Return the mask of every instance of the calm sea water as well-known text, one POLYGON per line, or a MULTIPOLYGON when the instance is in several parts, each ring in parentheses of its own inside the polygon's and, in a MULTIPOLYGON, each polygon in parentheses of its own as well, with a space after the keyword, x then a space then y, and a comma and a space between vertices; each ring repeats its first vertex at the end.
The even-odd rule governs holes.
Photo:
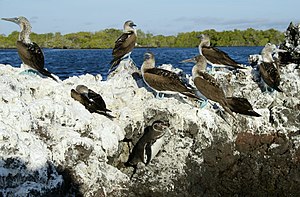
MULTIPOLYGON (((45 61, 45 66, 48 70, 56 75, 61 79, 65 79, 69 77, 81 75, 89 73, 90 74, 95 75, 100 73, 104 79, 107 77, 107 72, 109 68, 109 63, 112 58, 111 54, 112 50, 110 49, 75 50, 57 49, 44 49, 45 61)), ((198 48, 153 48, 149 49, 145 48, 138 48, 134 49, 131 56, 139 68, 142 64, 143 60, 143 54, 148 51, 150 51, 154 53, 156 60, 156 65, 167 64, 171 64, 175 67, 183 69, 186 73, 191 74, 191 70, 194 64, 190 63, 183 64, 179 61, 198 55, 198 48)), ((248 55, 255 54, 261 53, 262 47, 217 47, 230 55, 233 59, 242 64, 248 65, 248 55)), ((15 67, 20 67, 21 61, 15 49, 2 49, 0 52, 0 64, 9 64, 15 67)))

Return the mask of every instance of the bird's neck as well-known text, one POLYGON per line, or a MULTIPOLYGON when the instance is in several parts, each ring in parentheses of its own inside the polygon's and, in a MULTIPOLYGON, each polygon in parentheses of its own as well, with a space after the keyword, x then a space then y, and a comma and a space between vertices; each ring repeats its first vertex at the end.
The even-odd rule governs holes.
POLYGON ((264 62, 274 62, 273 58, 271 53, 262 53, 262 58, 264 62))
POLYGON ((202 52, 202 47, 201 42, 198 47, 199 51, 199 54, 202 55, 203 55, 202 52))
POLYGON ((192 75, 193 79, 194 79, 199 76, 200 76, 201 71, 202 72, 205 72, 206 70, 206 66, 201 65, 197 64, 192 68, 192 75))
POLYGON ((202 48, 203 46, 208 47, 210 46, 210 41, 204 40, 202 40, 199 45, 198 48, 199 48, 199 52, 202 56, 202 48))
POLYGON ((155 66, 155 62, 153 61, 148 60, 146 61, 142 64, 142 65, 141 69, 142 73, 147 70, 150 69, 154 68, 155 66))
POLYGON ((132 28, 130 29, 124 29, 124 31, 122 32, 127 33, 131 33, 131 32, 135 34, 136 36, 137 34, 137 30, 132 28))
POLYGON ((19 34, 19 40, 26 43, 31 43, 30 36, 31 31, 31 27, 29 26, 22 25, 21 28, 21 30, 19 34))

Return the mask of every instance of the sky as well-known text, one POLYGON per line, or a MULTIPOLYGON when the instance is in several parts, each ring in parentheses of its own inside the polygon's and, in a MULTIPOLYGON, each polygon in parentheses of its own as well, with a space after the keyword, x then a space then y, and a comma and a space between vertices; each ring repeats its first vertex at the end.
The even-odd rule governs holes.
MULTIPOLYGON (((0 17, 8 17, 25 16, 31 23, 33 32, 40 33, 60 32, 63 34, 85 31, 93 32, 103 30, 109 28, 122 29, 123 25, 126 20, 133 20, 139 29, 146 33, 151 33, 155 35, 175 35, 181 32, 200 31, 210 29, 214 29, 218 31, 239 29, 240 30, 251 28, 264 30, 272 28, 282 31, 286 30, 290 22, 297 24, 300 22, 300 13, 299 15, 300 4, 300 0, 253 0, 249 1, 243 0, 205 0, 149 0, 147 1, 137 0, 35 0, 0 0, 0 17)), ((0 34, 8 35, 13 31, 19 31, 18 25, 9 22, 0 20, 0 34)))

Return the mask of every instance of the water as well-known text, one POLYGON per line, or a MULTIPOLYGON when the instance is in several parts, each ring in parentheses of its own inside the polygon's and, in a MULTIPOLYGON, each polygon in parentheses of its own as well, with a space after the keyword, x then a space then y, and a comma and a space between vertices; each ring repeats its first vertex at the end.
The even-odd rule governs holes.
MULTIPOLYGON (((107 72, 109 68, 109 63, 112 58, 111 54, 112 50, 110 49, 73 50, 59 49, 44 49, 45 61, 45 67, 52 73, 56 74, 61 79, 65 79, 69 77, 81 75, 89 73, 90 74, 95 75, 100 73, 104 79, 107 77, 107 72)), ((148 51, 150 51, 154 53, 156 61, 156 65, 171 64, 175 67, 183 69, 187 74, 191 74, 191 70, 194 64, 190 63, 183 64, 179 61, 198 55, 198 48, 153 48, 149 49, 145 48, 138 48, 134 49, 131 56, 139 68, 142 64, 143 60, 143 54, 148 51)), ((217 47, 229 54, 228 55, 241 64, 248 65, 247 59, 249 55, 261 53, 262 47, 217 47)), ((2 49, 0 52, 0 64, 9 64, 15 67, 20 67, 21 61, 15 49, 2 49)))

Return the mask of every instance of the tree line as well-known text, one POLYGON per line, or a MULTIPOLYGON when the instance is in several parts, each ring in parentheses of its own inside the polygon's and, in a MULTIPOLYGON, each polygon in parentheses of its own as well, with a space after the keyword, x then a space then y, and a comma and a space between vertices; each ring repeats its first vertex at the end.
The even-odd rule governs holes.
MULTIPOLYGON (((284 39, 284 33, 274 29, 264 30, 256 30, 252 28, 249 28, 245 30, 238 30, 236 29, 228 31, 223 31, 219 32, 213 29, 202 31, 196 31, 183 33, 179 33, 173 36, 155 35, 138 30, 137 29, 138 37, 138 47, 196 47, 199 43, 198 35, 202 34, 206 34, 210 36, 212 46, 263 46, 269 42, 276 44, 280 44, 284 39)), ((83 32, 71 33, 63 35, 60 32, 40 34, 32 33, 30 37, 32 41, 36 42, 43 48, 56 48, 79 49, 100 49, 113 48, 115 40, 121 35, 122 31, 113 28, 94 32, 83 32)), ((3 35, 0 35, 0 48, 15 48, 19 32, 15 31, 7 36, 3 35)))

